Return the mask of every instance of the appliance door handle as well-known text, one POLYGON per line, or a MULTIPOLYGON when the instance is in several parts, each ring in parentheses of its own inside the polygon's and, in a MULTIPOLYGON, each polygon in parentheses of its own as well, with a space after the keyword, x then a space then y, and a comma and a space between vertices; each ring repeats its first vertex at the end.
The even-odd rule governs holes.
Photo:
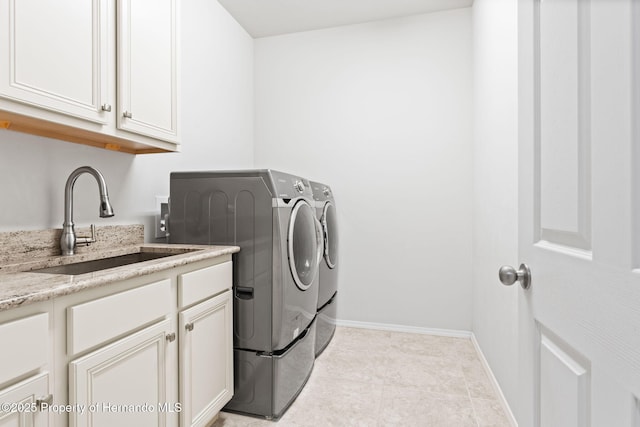
POLYGON ((325 249, 324 247, 325 243, 324 233, 322 225, 318 219, 314 217, 315 221, 316 234, 317 246, 317 265, 319 269, 319 267, 323 257, 325 249))
MULTIPOLYGON (((338 260, 332 259, 337 256, 331 251, 329 243, 330 243, 329 239, 336 239, 337 235, 336 230, 332 229, 330 233, 329 226, 329 216, 332 215, 333 216, 335 212, 335 207, 331 202, 327 202, 324 207, 321 222, 323 230, 325 247, 324 248, 324 257, 329 268, 334 269, 338 260)), ((335 221, 331 222, 335 224, 335 221)))
POLYGON ((244 300, 249 300, 254 298, 254 288, 250 287, 246 287, 236 286, 235 289, 235 294, 236 298, 244 300))
POLYGON ((274 352, 272 356, 276 358, 281 358, 288 354, 304 340, 310 330, 311 326, 309 326, 300 333, 295 339, 292 344, 289 344, 285 349, 278 351, 274 352))

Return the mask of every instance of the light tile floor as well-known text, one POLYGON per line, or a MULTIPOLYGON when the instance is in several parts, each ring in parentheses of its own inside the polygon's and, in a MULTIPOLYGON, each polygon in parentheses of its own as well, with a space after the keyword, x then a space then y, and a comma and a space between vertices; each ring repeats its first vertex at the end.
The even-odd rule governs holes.
POLYGON ((469 339, 339 327, 332 341, 316 361, 309 381, 294 403, 277 423, 223 412, 212 427, 345 427, 349 426, 376 427, 400 426, 405 427, 438 426, 449 427, 460 426, 481 427, 510 425, 483 368, 473 345, 469 339))

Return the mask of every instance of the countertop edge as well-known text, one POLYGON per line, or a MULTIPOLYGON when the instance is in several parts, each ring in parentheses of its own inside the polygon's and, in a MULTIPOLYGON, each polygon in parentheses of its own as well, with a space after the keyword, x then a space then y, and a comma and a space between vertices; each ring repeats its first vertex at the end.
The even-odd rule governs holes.
MULTIPOLYGON (((165 270, 205 260, 239 252, 240 248, 236 246, 217 246, 143 243, 136 245, 118 248, 111 251, 105 251, 103 255, 110 256, 114 254, 128 253, 144 248, 148 249, 185 250, 190 251, 172 256, 109 269, 75 276, 60 274, 37 273, 26 271, 0 273, 0 311, 4 311, 34 303, 40 302, 117 282, 148 275, 165 270)), ((59 256, 48 261, 52 265, 60 265, 59 256)))

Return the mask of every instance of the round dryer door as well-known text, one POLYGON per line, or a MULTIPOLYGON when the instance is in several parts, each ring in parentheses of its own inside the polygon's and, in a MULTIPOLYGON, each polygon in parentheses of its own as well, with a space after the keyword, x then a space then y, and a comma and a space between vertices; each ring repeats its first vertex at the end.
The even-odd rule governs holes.
POLYGON ((335 268, 338 257, 338 238, 337 225, 336 210, 334 206, 331 202, 325 204, 322 217, 322 223, 324 234, 324 258, 329 268, 335 268))
POLYGON ((312 284, 317 272, 318 264, 318 254, 319 248, 317 239, 315 217, 314 211, 307 202, 301 200, 293 208, 289 223, 288 238, 288 242, 289 262, 293 278, 297 286, 302 290, 308 289, 312 284))

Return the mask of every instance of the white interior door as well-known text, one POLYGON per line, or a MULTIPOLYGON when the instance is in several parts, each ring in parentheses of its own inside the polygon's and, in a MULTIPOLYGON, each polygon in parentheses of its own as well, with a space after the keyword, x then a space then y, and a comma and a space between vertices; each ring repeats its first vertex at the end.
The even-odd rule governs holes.
POLYGON ((530 290, 519 290, 521 396, 518 416, 519 426, 587 427, 592 426, 640 426, 640 184, 640 2, 632 0, 519 0, 519 249, 521 261, 528 264, 533 274, 530 290))

